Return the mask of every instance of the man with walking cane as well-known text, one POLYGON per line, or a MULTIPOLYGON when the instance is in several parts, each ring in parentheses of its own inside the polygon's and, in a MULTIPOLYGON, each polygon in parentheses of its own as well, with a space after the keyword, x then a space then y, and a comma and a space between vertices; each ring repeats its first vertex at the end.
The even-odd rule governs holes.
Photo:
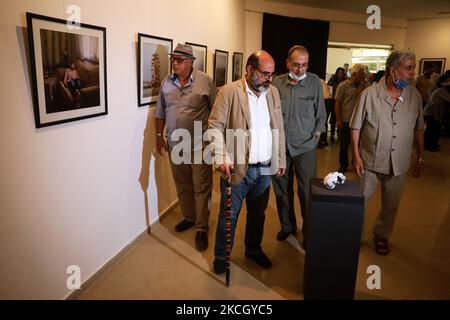
POLYGON ((284 132, 280 98, 277 89, 271 85, 275 65, 272 57, 266 51, 257 51, 248 58, 246 66, 246 75, 241 79, 222 87, 213 107, 209 120, 209 133, 212 151, 214 155, 214 167, 222 173, 221 184, 221 202, 216 234, 214 269, 215 274, 222 274, 227 270, 226 253, 226 228, 227 182, 231 184, 229 236, 229 252, 233 245, 234 234, 238 216, 245 197, 247 212, 245 239, 245 255, 264 268, 271 268, 271 262, 261 247, 265 217, 264 212, 267 207, 270 187, 270 174, 283 175, 285 170, 285 147, 284 132))

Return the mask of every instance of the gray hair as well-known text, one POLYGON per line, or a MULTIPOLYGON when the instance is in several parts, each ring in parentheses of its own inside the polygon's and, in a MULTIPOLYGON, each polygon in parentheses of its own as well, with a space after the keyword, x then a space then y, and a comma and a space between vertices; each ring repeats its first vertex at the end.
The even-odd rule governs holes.
POLYGON ((289 49, 288 54, 288 59, 290 60, 292 55, 294 51, 298 51, 300 53, 306 53, 309 57, 309 53, 306 47, 299 45, 295 45, 289 49))
POLYGON ((408 50, 396 50, 392 52, 391 53, 387 59, 386 64, 386 75, 389 75, 390 69, 391 67, 395 68, 399 67, 402 60, 407 59, 414 59, 415 61, 415 55, 412 51, 408 50))
POLYGON ((368 73, 368 69, 366 65, 358 63, 354 65, 353 65, 351 69, 350 70, 350 71, 352 75, 360 71, 361 69, 364 73, 368 73))

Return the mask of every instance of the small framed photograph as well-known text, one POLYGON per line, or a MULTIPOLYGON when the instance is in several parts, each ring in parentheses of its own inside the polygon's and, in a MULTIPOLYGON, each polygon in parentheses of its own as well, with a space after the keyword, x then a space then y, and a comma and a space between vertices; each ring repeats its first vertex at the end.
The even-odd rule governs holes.
POLYGON ((26 12, 30 54, 31 75, 35 121, 36 128, 59 124, 107 114, 106 34, 106 28, 54 18, 26 12))
POLYGON ((445 67, 446 58, 424 58, 422 59, 421 59, 419 75, 424 73, 424 71, 432 67, 433 71, 433 72, 437 73, 441 75, 444 73, 445 67))
POLYGON ((214 67, 214 80, 217 88, 221 87, 227 83, 228 63, 228 58, 229 54, 227 51, 217 50, 216 48, 215 52, 214 67))
POLYGON ((148 105, 155 104, 158 98, 161 82, 171 71, 171 66, 169 54, 172 52, 173 41, 170 39, 138 33, 138 101, 139 107, 148 105))
POLYGON ((201 71, 206 73, 207 71, 207 46, 193 43, 186 42, 186 44, 192 46, 193 50, 193 53, 196 58, 194 61, 194 68, 201 71))
POLYGON ((243 57, 243 53, 238 52, 234 52, 233 56, 233 60, 232 81, 235 81, 241 78, 242 77, 243 57))

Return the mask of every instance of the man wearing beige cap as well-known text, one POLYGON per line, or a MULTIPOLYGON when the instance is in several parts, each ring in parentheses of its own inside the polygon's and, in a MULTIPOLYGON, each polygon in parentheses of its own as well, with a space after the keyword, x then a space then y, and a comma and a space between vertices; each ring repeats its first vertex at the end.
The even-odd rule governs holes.
MULTIPOLYGON (((207 232, 209 228, 208 224, 210 212, 212 184, 212 170, 211 165, 206 164, 201 157, 195 157, 195 153, 202 153, 206 146, 202 139, 202 133, 208 128, 208 120, 216 95, 216 87, 211 77, 201 71, 193 69, 194 56, 192 46, 179 44, 171 54, 170 52, 173 72, 162 81, 155 112, 157 135, 157 150, 162 156, 168 149, 173 176, 176 186, 180 206, 184 219, 174 227, 176 232, 182 232, 196 225, 196 246, 199 251, 207 250, 208 242, 207 232), (178 137, 180 132, 186 132, 190 134, 190 148, 181 150, 181 154, 172 151, 179 142, 178 137), (200 124, 200 137, 194 136, 194 126, 200 124), (164 127, 166 127, 166 141, 163 136, 164 127)), ((184 137, 180 142, 185 143, 184 137)))

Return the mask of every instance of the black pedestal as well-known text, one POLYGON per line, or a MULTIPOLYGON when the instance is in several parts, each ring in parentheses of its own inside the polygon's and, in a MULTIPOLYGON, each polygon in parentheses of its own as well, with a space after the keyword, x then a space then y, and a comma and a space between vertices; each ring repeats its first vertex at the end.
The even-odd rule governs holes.
POLYGON ((344 185, 337 185, 334 190, 329 190, 324 187, 321 179, 311 179, 310 187, 309 210, 307 214, 307 220, 304 280, 304 299, 353 299, 357 272, 364 211, 364 198, 357 182, 346 181, 344 185))

